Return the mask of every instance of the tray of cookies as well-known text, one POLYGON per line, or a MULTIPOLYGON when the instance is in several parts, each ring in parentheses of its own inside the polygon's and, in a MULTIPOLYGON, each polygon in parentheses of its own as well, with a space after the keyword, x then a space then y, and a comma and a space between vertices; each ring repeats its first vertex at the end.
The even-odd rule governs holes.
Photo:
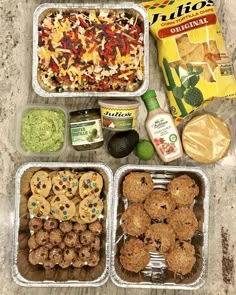
POLYGON ((124 165, 116 173, 114 179, 114 190, 112 235, 111 260, 111 279, 118 287, 133 288, 144 288, 193 290, 199 288, 205 283, 207 275, 209 199, 209 183, 208 178, 204 171, 199 168, 185 167, 129 165, 124 165))
POLYGON ((110 252, 110 217, 111 197, 113 174, 109 167, 99 163, 26 163, 18 169, 16 176, 15 215, 15 226, 13 264, 13 276, 16 283, 23 286, 54 287, 95 287, 100 286, 106 282, 109 276, 110 252))

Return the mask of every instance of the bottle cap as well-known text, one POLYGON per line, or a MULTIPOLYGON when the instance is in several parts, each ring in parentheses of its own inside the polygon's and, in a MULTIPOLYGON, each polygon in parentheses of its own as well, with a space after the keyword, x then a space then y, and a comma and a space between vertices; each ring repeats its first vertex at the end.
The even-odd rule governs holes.
POLYGON ((146 91, 142 96, 143 101, 144 100, 150 98, 156 97, 156 93, 155 90, 150 90, 146 91))
POLYGON ((149 112, 157 109, 161 107, 160 106, 159 103, 157 99, 155 90, 148 90, 147 92, 142 95, 142 100, 143 100, 146 107, 148 111, 149 112))

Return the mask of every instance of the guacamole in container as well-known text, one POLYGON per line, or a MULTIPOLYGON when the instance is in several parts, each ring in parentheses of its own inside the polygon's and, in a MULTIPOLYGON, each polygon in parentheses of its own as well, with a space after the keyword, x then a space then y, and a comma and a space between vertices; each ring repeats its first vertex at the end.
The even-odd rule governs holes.
POLYGON ((19 140, 19 144, 20 148, 23 153, 35 155, 37 154, 41 155, 54 154, 58 154, 63 148, 65 144, 66 126, 66 114, 64 109, 52 106, 36 106, 32 105, 24 110, 22 113, 19 134, 20 132, 19 140))

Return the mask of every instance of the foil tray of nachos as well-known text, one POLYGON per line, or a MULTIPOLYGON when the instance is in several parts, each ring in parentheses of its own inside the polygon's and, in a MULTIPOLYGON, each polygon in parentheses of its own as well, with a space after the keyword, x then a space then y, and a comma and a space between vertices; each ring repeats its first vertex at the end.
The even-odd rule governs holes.
POLYGON ((34 13, 33 36, 33 58, 32 85, 37 94, 44 97, 99 97, 140 96, 147 90, 149 82, 149 26, 145 9, 134 4, 102 4, 57 4, 47 3, 37 7, 34 13))

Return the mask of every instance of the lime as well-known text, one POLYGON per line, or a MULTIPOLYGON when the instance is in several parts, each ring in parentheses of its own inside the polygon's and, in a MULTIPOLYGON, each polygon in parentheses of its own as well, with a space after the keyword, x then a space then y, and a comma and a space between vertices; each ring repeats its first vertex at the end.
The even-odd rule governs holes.
POLYGON ((147 140, 142 140, 136 145, 135 149, 135 153, 137 157, 141 160, 147 161, 151 159, 153 156, 155 151, 153 146, 151 142, 147 140))

